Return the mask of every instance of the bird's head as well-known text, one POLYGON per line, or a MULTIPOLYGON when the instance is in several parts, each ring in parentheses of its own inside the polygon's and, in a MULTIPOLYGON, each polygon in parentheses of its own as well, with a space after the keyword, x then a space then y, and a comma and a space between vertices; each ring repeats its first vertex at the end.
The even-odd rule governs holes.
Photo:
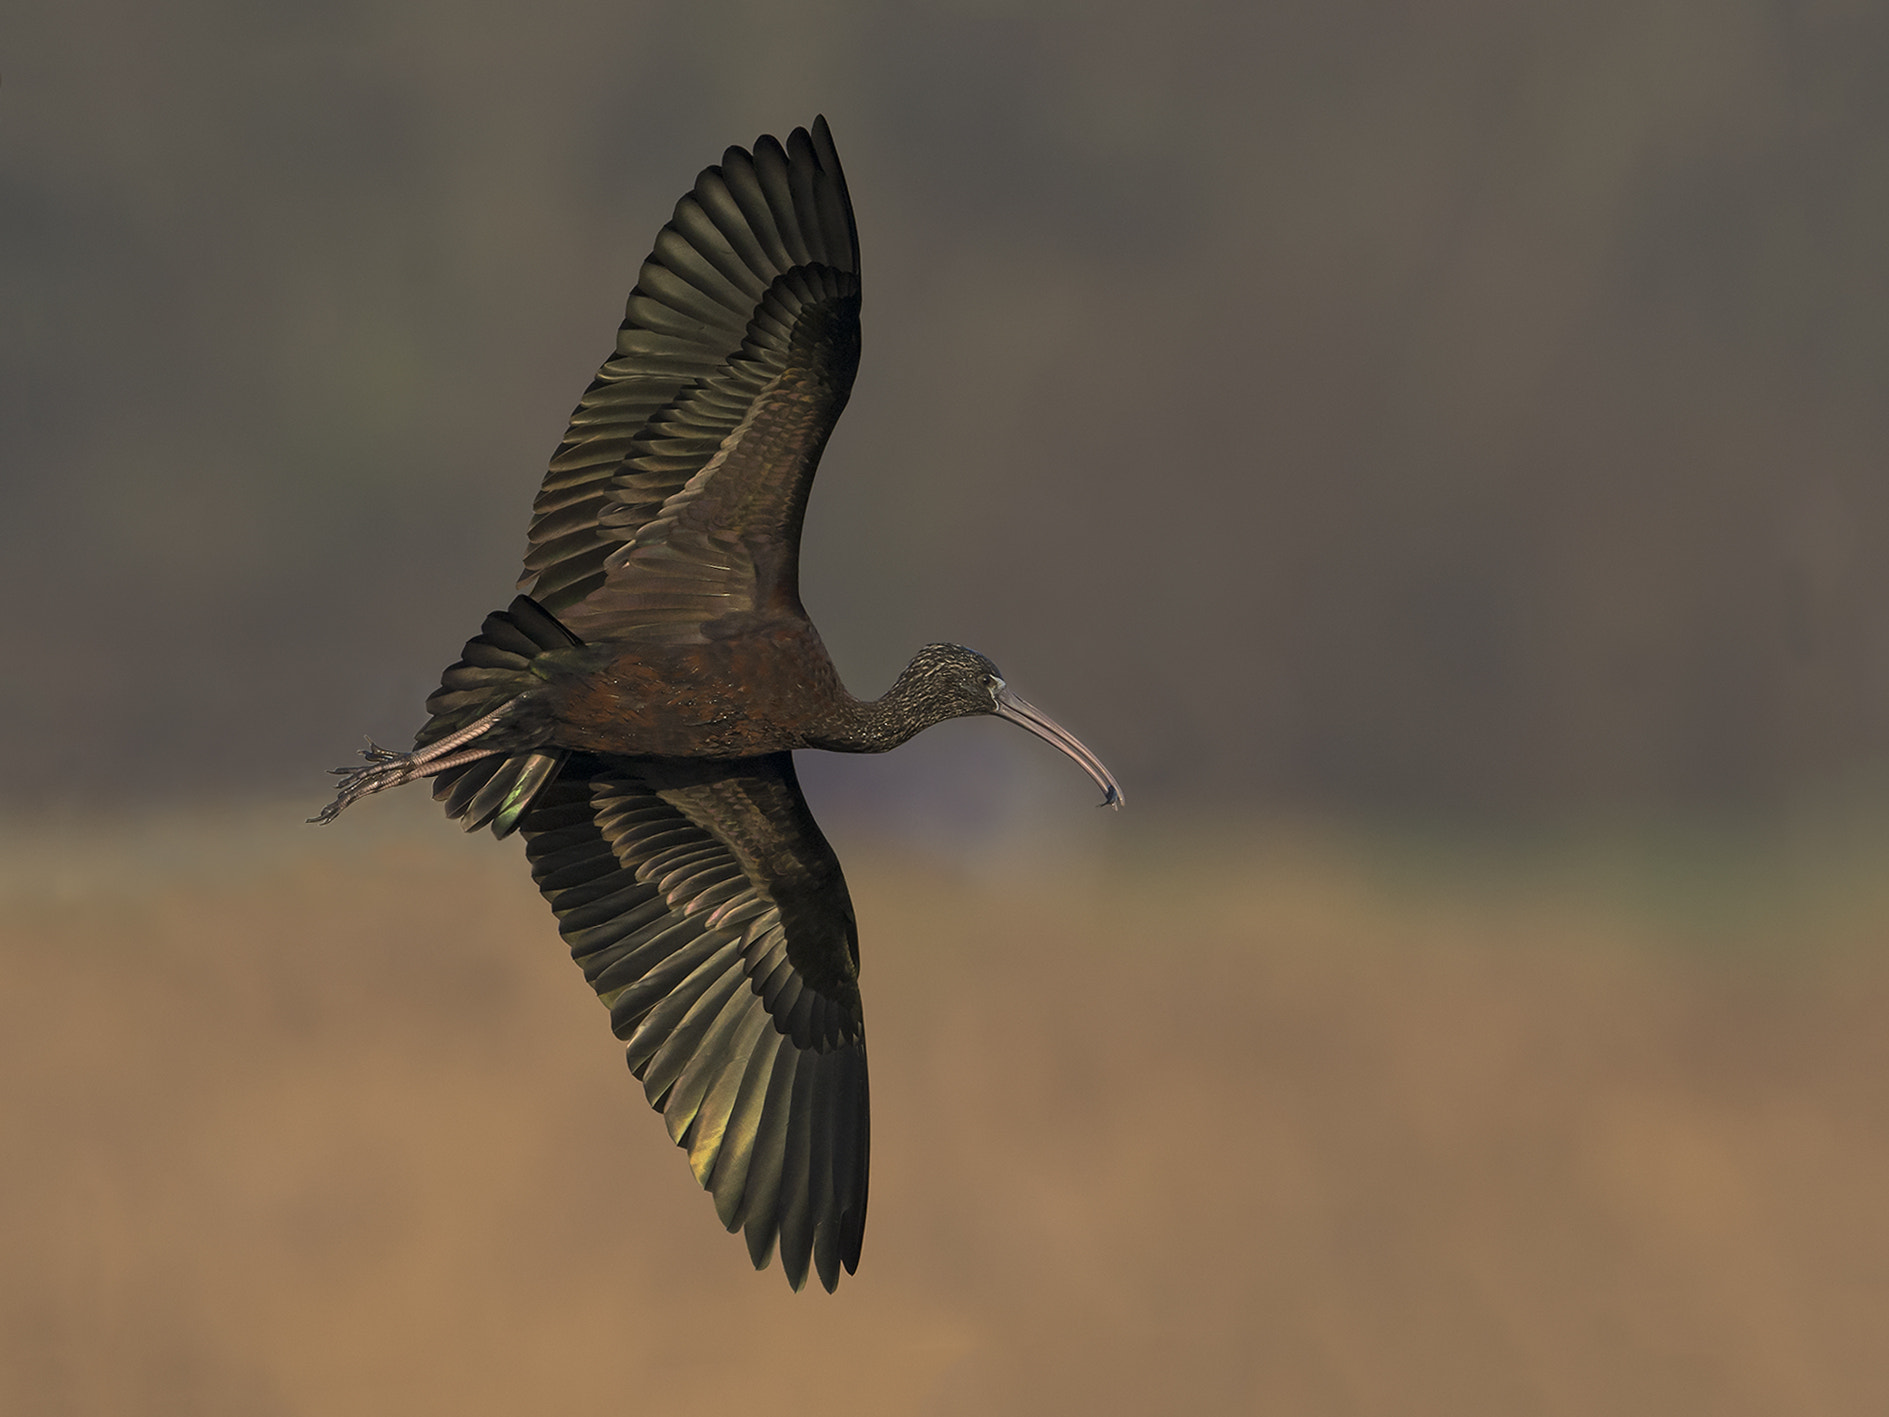
POLYGON ((1072 734, 1010 690, 994 663, 979 652, 960 645, 941 643, 926 646, 915 655, 900 678, 898 688, 924 719, 937 723, 949 718, 989 714, 1017 724, 1056 747, 1082 766, 1104 793, 1104 806, 1119 807, 1124 800, 1118 784, 1101 760, 1072 734))

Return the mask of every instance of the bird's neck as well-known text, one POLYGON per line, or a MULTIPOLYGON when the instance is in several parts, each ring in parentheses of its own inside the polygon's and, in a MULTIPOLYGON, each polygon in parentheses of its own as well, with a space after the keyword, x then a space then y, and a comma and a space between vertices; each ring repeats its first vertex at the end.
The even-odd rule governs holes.
POLYGON ((952 716, 924 693, 921 681, 910 663, 884 695, 875 700, 859 700, 846 693, 832 709, 811 746, 836 751, 859 753, 880 753, 898 747, 924 730, 952 716))

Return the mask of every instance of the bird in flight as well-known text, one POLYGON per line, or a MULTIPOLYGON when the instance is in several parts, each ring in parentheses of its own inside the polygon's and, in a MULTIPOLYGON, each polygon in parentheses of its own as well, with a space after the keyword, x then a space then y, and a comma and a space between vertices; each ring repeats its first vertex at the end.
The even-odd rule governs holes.
POLYGON ((411 753, 369 745, 316 821, 329 822, 358 798, 422 778, 465 829, 522 834, 534 878, 626 1049, 628 1063, 729 1230, 743 1230, 756 1269, 778 1252, 796 1291, 812 1266, 829 1292, 859 1261, 867 1203, 870 1114, 855 916, 837 858, 813 819, 795 777, 794 750, 882 753, 945 719, 986 713, 1023 726, 1079 762, 1113 807, 1123 800, 1113 775, 1083 743, 1015 694, 986 657, 953 643, 921 648, 882 698, 861 702, 846 690, 798 596, 798 542, 813 474, 852 387, 860 350, 859 242, 845 180, 824 118, 810 128, 728 150, 680 201, 641 270, 611 355, 581 398, 535 502, 519 596, 486 619, 431 696, 411 753))

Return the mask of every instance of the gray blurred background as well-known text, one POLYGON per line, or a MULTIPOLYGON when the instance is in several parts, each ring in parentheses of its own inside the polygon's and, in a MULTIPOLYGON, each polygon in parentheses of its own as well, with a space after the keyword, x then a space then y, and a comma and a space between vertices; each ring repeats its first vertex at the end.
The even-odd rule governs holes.
MULTIPOLYGON (((1437 813, 1508 822, 1693 809, 1757 812, 1870 789, 1889 731, 1889 11, 1865 3, 1271 4, 540 3, 24 3, 0 16, 0 578, 10 801, 324 793, 320 774, 372 735, 404 743, 442 666, 513 586, 529 502, 570 408, 608 346, 634 273, 675 199, 725 146, 829 115, 863 231, 866 353, 853 402, 828 452, 807 525, 805 598, 854 690, 874 695, 923 641, 973 643, 1110 760, 1136 803, 1437 813)), ((1087 789, 1021 736, 970 724, 865 770, 826 768, 826 791, 868 803, 1045 778, 1064 803, 1087 789)))

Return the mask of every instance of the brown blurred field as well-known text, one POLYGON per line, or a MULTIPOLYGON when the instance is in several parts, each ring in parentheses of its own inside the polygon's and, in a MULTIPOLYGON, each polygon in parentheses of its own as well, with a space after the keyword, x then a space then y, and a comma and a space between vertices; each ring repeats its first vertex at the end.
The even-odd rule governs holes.
POLYGON ((1505 854, 1279 829, 1168 831, 1125 814, 1104 856, 1025 869, 942 867, 841 838, 865 936, 876 1124, 873 1212, 862 1270, 831 1298, 752 1273, 643 1104, 510 845, 460 838, 418 803, 375 803, 330 833, 295 827, 292 810, 7 834, 0 933, 0 1411, 31 1413, 1500 1413, 1875 1413, 1889 1410, 1889 961, 1882 851, 1724 846, 1658 859, 1647 845, 1505 854))

